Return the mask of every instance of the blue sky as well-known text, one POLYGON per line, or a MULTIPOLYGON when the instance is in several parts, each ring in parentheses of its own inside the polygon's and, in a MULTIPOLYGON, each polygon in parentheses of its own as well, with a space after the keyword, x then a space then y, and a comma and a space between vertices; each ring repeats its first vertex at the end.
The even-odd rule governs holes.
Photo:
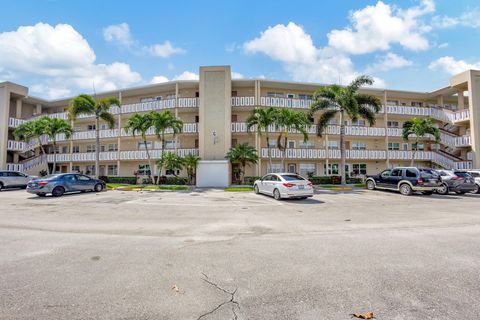
POLYGON ((240 2, 220 1, 174 1, 164 2, 142 1, 38 1, 9 1, 2 4, 4 9, 0 13, 0 81, 6 80, 30 86, 31 94, 47 98, 57 98, 91 91, 93 81, 98 91, 120 88, 176 79, 196 79, 199 65, 231 65, 236 78, 264 78, 326 83, 346 83, 356 75, 366 73, 373 76, 378 87, 424 91, 432 90, 447 85, 450 76, 468 68, 480 68, 480 5, 475 1, 420 0, 416 1, 294 1, 244 1, 240 2))

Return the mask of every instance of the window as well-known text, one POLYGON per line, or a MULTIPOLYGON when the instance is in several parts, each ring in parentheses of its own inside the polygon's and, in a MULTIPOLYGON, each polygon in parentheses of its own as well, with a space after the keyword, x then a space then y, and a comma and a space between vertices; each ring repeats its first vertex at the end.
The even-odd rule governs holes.
POLYGON ((195 97, 199 97, 199 92, 196 92, 195 95, 195 97))
POLYGON ((270 97, 284 97, 284 93, 276 92, 267 92, 267 96, 270 97))
POLYGON ((168 149, 174 149, 176 146, 176 141, 174 140, 166 140, 165 143, 165 148, 168 149))
POLYGON ((390 106, 395 106, 399 105, 399 101, 395 100, 387 100, 387 105, 390 106))
POLYGON ((141 103, 154 101, 154 98, 152 97, 144 97, 140 99, 140 101, 141 103))
POLYGON ((277 146, 277 140, 273 139, 269 139, 268 145, 272 148, 276 148, 277 146))
POLYGON ((295 98, 295 94, 288 93, 286 96, 288 97, 286 98, 293 99, 295 98))
POLYGON ((237 116, 236 114, 232 114, 231 117, 231 122, 237 122, 238 121, 237 116))
POLYGON ((96 148, 95 144, 91 144, 93 145, 87 145, 86 150, 87 153, 90 153, 95 152, 95 146, 96 148))
POLYGON ((288 140, 288 148, 295 148, 296 144, 295 140, 288 140))
POLYGON ((80 171, 80 166, 78 165, 73 165, 72 168, 72 172, 76 172, 79 173, 80 171))
POLYGON ((118 173, 118 169, 117 165, 108 165, 107 168, 107 175, 110 176, 116 176, 118 173))
POLYGON ((354 174, 359 175, 359 174, 366 175, 367 173, 367 165, 365 164, 353 164, 352 166, 352 170, 354 174))
POLYGON ((300 175, 307 177, 311 177, 315 175, 316 173, 316 167, 314 163, 300 163, 300 167, 299 165, 300 171, 300 175))
POLYGON ((400 143, 390 143, 389 141, 388 146, 388 150, 393 150, 398 151, 400 149, 399 144, 400 143))
POLYGON ((399 122, 397 121, 387 121, 387 127, 390 128, 399 128, 399 122))
POLYGON ((329 164, 328 167, 328 171, 326 165, 324 165, 324 170, 326 175, 337 175, 339 174, 338 167, 339 169, 339 165, 337 164, 329 164))
POLYGON ((315 148, 315 144, 314 141, 310 140, 305 141, 301 140, 300 142, 299 140, 299 148, 306 149, 311 149, 315 148))
POLYGON ((337 125, 338 123, 337 119, 333 118, 334 119, 330 119, 328 122, 328 125, 337 125))
POLYGON ((411 104, 411 106, 416 107, 422 107, 423 105, 423 103, 422 102, 412 101, 411 104))
POLYGON ((380 175, 381 175, 381 177, 385 178, 391 176, 391 171, 389 168, 388 170, 384 170, 380 175))
POLYGON ((417 144, 413 143, 412 146, 412 150, 423 151, 424 151, 425 147, 423 143, 418 143, 418 147, 417 149, 417 144))
POLYGON ((356 120, 352 120, 352 126, 365 126, 365 124, 366 124, 364 119, 358 119, 356 120))
POLYGON ((147 146, 149 150, 152 148, 152 143, 151 141, 147 141, 146 144, 142 141, 143 142, 138 142, 138 150, 145 150, 147 146))
POLYGON ((82 181, 90 181, 91 179, 90 177, 83 175, 78 175, 76 176, 77 180, 82 181))
POLYGON ((367 144, 364 142, 359 142, 354 141, 353 143, 352 141, 352 149, 355 150, 366 150, 367 148, 367 144))
POLYGON ((195 147, 195 148, 199 148, 199 140, 197 139, 195 139, 195 145, 194 143, 195 147))
POLYGON ((175 94, 168 94, 166 97, 166 99, 175 99, 176 98, 175 94))
POLYGON ((106 150, 106 146, 104 145, 100 145, 100 152, 105 152, 106 150))
POLYGON ((199 116, 197 116, 199 115, 195 116, 195 122, 198 123, 199 121, 199 116))
POLYGON ((299 180, 304 181, 305 179, 298 175, 294 174, 290 174, 286 175, 281 175, 282 178, 286 181, 292 181, 299 180))
POLYGON ((114 144, 108 144, 108 150, 109 152, 118 151, 118 147, 117 143, 112 143, 114 144))
POLYGON ((411 169, 407 169, 406 172, 406 177, 415 177, 413 178, 417 177, 417 173, 416 170, 411 169))
POLYGON ((145 165, 139 165, 138 168, 138 174, 141 175, 150 175, 150 166, 147 164, 143 164, 145 165))
POLYGON ((157 101, 158 101, 162 100, 162 96, 155 96, 154 100, 157 101))
POLYGON ((95 169, 95 165, 88 165, 86 166, 86 170, 85 174, 90 175, 94 175, 96 171, 95 169))
POLYGON ((394 177, 401 177, 402 175, 402 169, 393 169, 391 172, 391 176, 394 177))
POLYGON ((238 141, 237 139, 232 139, 231 145, 233 146, 231 147, 235 147, 237 145, 238 141))
POLYGON ((408 143, 403 143, 402 146, 402 150, 404 151, 408 151, 408 143))
POLYGON ((96 125, 94 124, 90 125, 88 125, 87 128, 87 130, 92 131, 90 130, 95 130, 96 129, 96 125))
POLYGON ((72 148, 72 153, 80 153, 80 146, 76 145, 75 144, 72 148))
POLYGON ((276 173, 283 172, 283 168, 281 164, 279 163, 273 163, 271 169, 269 164, 267 164, 267 171, 272 173, 276 173))
POLYGON ((306 94, 299 94, 298 97, 299 99, 306 100, 311 100, 313 98, 312 95, 306 94))
POLYGON ((66 154, 67 152, 68 154, 68 146, 63 146, 62 149, 62 153, 66 154))
POLYGON ((328 149, 339 149, 339 141, 333 140, 329 140, 328 143, 328 149))
POLYGON ((238 93, 237 91, 231 91, 231 96, 233 97, 237 97, 238 93))

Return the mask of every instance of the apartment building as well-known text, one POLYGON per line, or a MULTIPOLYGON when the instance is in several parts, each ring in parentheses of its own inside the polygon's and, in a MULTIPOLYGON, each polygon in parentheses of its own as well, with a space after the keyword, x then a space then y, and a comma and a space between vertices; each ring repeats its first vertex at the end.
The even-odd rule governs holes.
MULTIPOLYGON (((183 121, 183 132, 175 136, 168 134, 167 149, 180 155, 197 154, 202 158, 198 171, 198 184, 204 186, 222 186, 230 183, 232 172, 230 165, 224 158, 231 145, 247 142, 256 148, 260 157, 258 164, 247 168, 246 176, 260 176, 269 171, 281 171, 281 152, 272 141, 273 168, 268 168, 267 146, 265 137, 257 132, 247 132, 245 121, 253 109, 271 106, 306 111, 312 102, 312 94, 321 84, 291 82, 260 79, 232 80, 230 66, 200 67, 200 81, 176 81, 101 93, 97 97, 116 96, 122 104, 110 110, 118 118, 114 130, 101 123, 100 175, 121 176, 145 175, 149 169, 144 144, 123 129, 128 117, 137 112, 141 113, 153 110, 170 110, 183 121)), ((410 164, 412 150, 416 147, 415 161, 417 166, 465 169, 480 167, 480 71, 469 70, 450 78, 448 86, 431 92, 415 92, 385 89, 364 88, 363 92, 377 96, 383 103, 382 110, 378 113, 375 126, 371 127, 362 120, 345 120, 347 169, 350 176, 362 176, 378 172, 387 167, 410 164), (402 124, 412 118, 429 116, 436 120, 441 131, 441 142, 437 145, 428 136, 415 147, 413 141, 402 140, 402 124)), ((27 143, 14 140, 13 130, 24 121, 44 115, 67 119, 68 99, 50 101, 30 96, 26 87, 8 82, 0 83, 0 168, 23 171, 35 174, 53 162, 53 150, 50 145, 47 156, 41 156, 36 140, 27 143)), ((285 165, 288 171, 317 176, 338 174, 340 159, 338 118, 330 124, 322 137, 317 137, 315 124, 309 130, 309 140, 304 142, 301 134, 290 131, 285 165)), ((61 172, 77 171, 92 175, 95 171, 95 123, 92 117, 82 116, 73 123, 75 132, 72 138, 58 137, 57 169, 61 172)), ((148 147, 154 159, 159 159, 161 151, 160 143, 152 131, 149 135, 148 147)), ((278 134, 279 128, 271 127, 272 135, 278 134)))

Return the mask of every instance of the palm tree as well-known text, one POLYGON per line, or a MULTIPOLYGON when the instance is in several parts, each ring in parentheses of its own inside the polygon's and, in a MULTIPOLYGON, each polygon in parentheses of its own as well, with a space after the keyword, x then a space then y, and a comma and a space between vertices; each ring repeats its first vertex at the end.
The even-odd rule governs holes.
MULTIPOLYGON (((161 145, 161 160, 163 160, 165 149, 165 134, 168 129, 172 130, 174 136, 182 131, 183 127, 183 122, 179 119, 170 111, 166 110, 161 112, 153 111, 150 112, 150 116, 152 120, 152 125, 154 129, 156 136, 160 139, 161 145)), ((156 183, 158 183, 158 180, 162 172, 163 161, 156 162, 159 166, 159 170, 156 183)))
POLYGON ((45 117, 42 118, 25 122, 16 128, 14 132, 14 136, 18 139, 27 143, 32 139, 37 139, 42 154, 46 154, 45 153, 41 136, 45 134, 45 117))
POLYGON ((255 125, 260 136, 262 135, 262 132, 264 132, 266 137, 269 164, 270 170, 272 170, 272 162, 270 141, 269 132, 269 127, 276 124, 278 112, 278 109, 271 107, 267 108, 262 108, 254 109, 251 114, 247 119, 246 124, 247 122, 247 132, 249 132, 255 125))
POLYGON ((166 170, 170 170, 172 171, 174 176, 176 177, 177 176, 176 171, 178 170, 182 170, 184 166, 184 159, 176 154, 172 152, 167 152, 169 153, 166 153, 164 158, 158 160, 157 162, 159 166, 164 166, 166 170))
POLYGON ((70 123, 64 119, 56 118, 43 117, 45 128, 44 126, 45 133, 52 141, 53 145, 54 157, 52 173, 54 174, 56 171, 56 156, 57 152, 56 147, 56 136, 59 134, 64 134, 66 139, 69 139, 73 133, 73 129, 70 123))
POLYGON ((438 128, 435 124, 432 118, 428 117, 423 119, 413 118, 403 124, 403 131, 402 135, 404 140, 408 141, 410 136, 413 135, 415 136, 415 142, 412 154, 411 162, 411 166, 413 166, 416 152, 418 149, 418 144, 419 140, 423 138, 428 134, 433 135, 436 143, 440 143, 440 132, 438 128))
POLYGON ((100 120, 104 121, 108 124, 110 129, 113 129, 115 124, 115 116, 108 111, 113 106, 120 106, 120 102, 117 98, 113 97, 102 98, 97 101, 89 95, 85 94, 81 94, 70 101, 69 114, 69 118, 73 121, 80 115, 91 115, 95 117, 96 142, 95 155, 95 174, 98 179, 99 173, 99 161, 100 141, 99 128, 100 120))
POLYGON ((358 77, 351 82, 348 86, 344 87, 337 85, 333 85, 321 88, 314 93, 314 101, 310 107, 309 116, 313 122, 313 115, 318 111, 322 111, 317 124, 317 132, 318 136, 322 136, 323 132, 327 126, 330 120, 334 119, 339 113, 340 117, 340 146, 341 162, 340 167, 341 183, 346 184, 345 167, 345 145, 344 141, 345 131, 345 125, 344 121, 346 116, 349 116, 351 120, 357 120, 360 118, 366 119, 370 126, 375 125, 375 114, 379 112, 381 108, 381 103, 379 99, 371 95, 358 93, 358 91, 362 86, 373 84, 373 78, 364 75, 358 77))
POLYGON ((255 148, 247 143, 241 143, 231 148, 227 153, 226 157, 233 165, 237 164, 241 166, 240 176, 241 178, 240 180, 244 182, 245 169, 247 164, 256 164, 258 160, 258 156, 255 148))
POLYGON ((144 145, 147 156, 148 161, 150 170, 149 171, 149 177, 151 182, 153 183, 153 178, 152 174, 153 168, 151 161, 151 157, 148 148, 146 135, 148 130, 152 127, 152 118, 150 113, 144 114, 135 113, 129 117, 126 124, 124 128, 127 133, 132 133, 133 137, 140 134, 144 145))
POLYGON ((308 134, 307 129, 311 126, 311 122, 308 117, 304 112, 284 108, 277 111, 276 120, 276 126, 280 127, 282 131, 280 133, 277 139, 277 144, 279 149, 283 151, 282 162, 282 169, 285 173, 286 170, 285 165, 286 154, 287 156, 288 142, 289 130, 293 129, 302 134, 305 142, 308 140, 308 134), (283 138, 283 146, 282 143, 282 136, 283 138))
POLYGON ((187 172, 188 182, 190 184, 192 184, 193 180, 193 178, 196 174, 196 169, 198 165, 198 163, 201 159, 200 157, 192 154, 187 154, 183 159, 184 164, 187 172))

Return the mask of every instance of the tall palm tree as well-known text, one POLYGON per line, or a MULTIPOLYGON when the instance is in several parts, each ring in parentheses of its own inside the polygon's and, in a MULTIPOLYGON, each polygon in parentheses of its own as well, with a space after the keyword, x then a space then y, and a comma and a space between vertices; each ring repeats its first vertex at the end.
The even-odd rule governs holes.
POLYGON ((199 156, 191 154, 187 154, 183 159, 186 171, 187 171, 188 183, 191 184, 193 183, 193 178, 196 174, 196 169, 198 165, 198 163, 201 159, 199 156))
POLYGON ((311 122, 308 117, 304 112, 292 110, 292 109, 283 108, 277 111, 276 118, 276 126, 281 128, 281 131, 277 139, 277 144, 279 149, 283 151, 282 162, 282 169, 285 173, 286 170, 285 165, 285 161, 287 154, 288 144, 289 130, 293 129, 302 134, 305 142, 308 140, 308 129, 311 125, 311 122), (282 137, 283 139, 283 146, 282 143, 282 137))
POLYGON ((32 139, 37 139, 42 154, 46 154, 45 153, 41 136, 45 134, 45 119, 46 117, 42 117, 42 118, 25 122, 17 127, 14 132, 14 136, 18 139, 28 144, 32 139))
POLYGON ((152 120, 152 125, 154 129, 156 135, 159 140, 160 138, 161 146, 161 161, 157 162, 159 166, 159 170, 156 183, 158 183, 158 180, 162 172, 163 165, 163 161, 165 149, 165 135, 167 130, 170 129, 172 130, 174 136, 182 131, 183 127, 183 122, 179 119, 170 111, 166 110, 161 112, 153 111, 150 112, 150 116, 152 120))
POLYGON ((74 121, 79 115, 90 115, 95 117, 96 144, 95 153, 95 174, 98 179, 99 175, 99 161, 100 141, 99 128, 100 120, 106 121, 110 129, 113 129, 115 125, 115 116, 108 111, 113 106, 120 106, 120 102, 117 98, 113 97, 102 98, 97 101, 89 95, 85 94, 81 94, 70 101, 70 106, 68 111, 70 120, 74 121))
POLYGON ((323 132, 327 126, 330 120, 335 119, 338 113, 340 117, 340 146, 341 162, 340 167, 341 183, 346 184, 345 167, 345 144, 344 140, 345 132, 345 125, 344 121, 347 116, 354 121, 360 118, 366 119, 370 126, 375 125, 375 114, 379 112, 381 108, 381 103, 379 99, 371 95, 359 93, 358 91, 362 86, 373 84, 373 78, 364 75, 358 77, 351 82, 348 86, 344 87, 337 85, 333 85, 321 88, 314 93, 314 100, 309 111, 309 115, 312 121, 315 112, 322 111, 317 124, 317 132, 318 136, 322 136, 323 132))
POLYGON ((413 135, 415 136, 415 142, 412 154, 411 162, 411 166, 413 166, 416 152, 418 150, 418 146, 419 140, 423 138, 428 134, 433 136, 436 143, 440 143, 440 132, 438 128, 435 124, 432 118, 428 117, 423 119, 413 118, 403 124, 403 130, 402 135, 404 140, 408 141, 410 136, 413 135))
POLYGON ((135 113, 129 117, 126 124, 124 128, 127 133, 131 133, 134 137, 139 134, 141 135, 142 141, 144 145, 147 156, 148 161, 150 170, 149 171, 149 177, 151 182, 153 183, 153 175, 152 177, 153 167, 151 161, 151 157, 148 148, 146 135, 148 130, 152 127, 152 118, 150 113, 144 114, 135 113))
POLYGON ((69 139, 73 133, 73 129, 70 123, 64 119, 44 117, 44 121, 45 128, 44 126, 45 133, 52 141, 53 145, 54 157, 52 173, 56 173, 56 156, 57 152, 56 147, 56 136, 59 134, 64 134, 66 139, 69 139))
POLYGON ((244 179, 245 177, 245 170, 246 166, 252 164, 256 164, 258 160, 258 156, 255 148, 247 143, 242 143, 235 146, 230 148, 230 149, 227 153, 226 157, 233 165, 237 164, 241 166, 241 170, 240 173, 242 182, 245 183, 244 179))
POLYGON ((262 132, 265 133, 266 138, 268 155, 269 163, 270 170, 272 170, 272 162, 270 141, 269 132, 269 127, 276 124, 278 112, 278 109, 271 107, 267 108, 258 108, 253 110, 251 114, 247 119, 246 124, 247 122, 247 132, 250 132, 251 128, 255 126, 260 136, 262 135, 262 132))

